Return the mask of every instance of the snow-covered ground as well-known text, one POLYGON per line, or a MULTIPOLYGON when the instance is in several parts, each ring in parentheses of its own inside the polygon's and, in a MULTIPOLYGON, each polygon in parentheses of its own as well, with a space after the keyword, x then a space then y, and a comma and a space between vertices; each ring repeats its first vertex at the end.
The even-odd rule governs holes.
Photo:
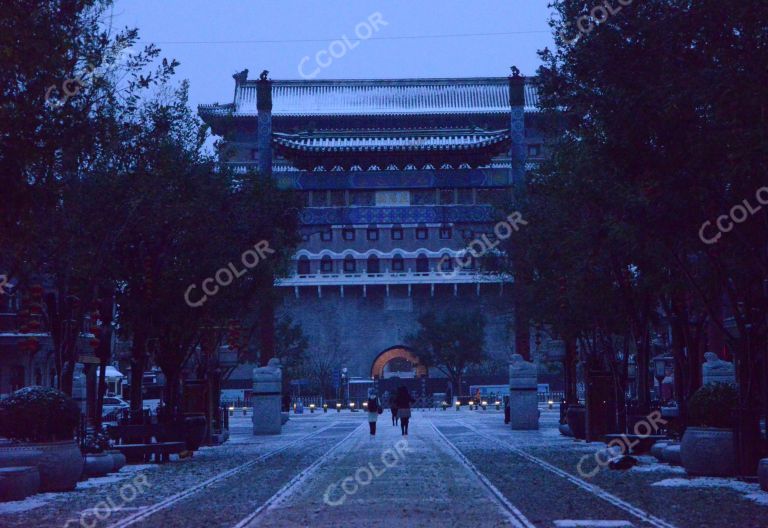
POLYGON ((293 415, 280 436, 253 436, 249 416, 231 416, 231 441, 222 446, 200 449, 193 458, 160 465, 127 466, 118 473, 80 483, 74 492, 42 494, 20 501, 0 504, 0 527, 85 526, 89 528, 140 526, 148 527, 355 526, 431 527, 552 526, 756 527, 768 527, 768 495, 753 484, 731 479, 688 478, 681 468, 658 463, 653 457, 641 456, 638 465, 624 472, 603 468, 587 479, 577 469, 579 461, 605 448, 603 444, 578 442, 557 433, 557 410, 542 409, 539 431, 512 432, 503 423, 503 414, 493 411, 414 411, 409 436, 403 437, 386 414, 380 417, 377 437, 370 439, 364 413, 335 412, 293 415), (120 489, 139 475, 143 475, 150 487, 127 503, 105 510, 102 505, 119 497, 120 489))

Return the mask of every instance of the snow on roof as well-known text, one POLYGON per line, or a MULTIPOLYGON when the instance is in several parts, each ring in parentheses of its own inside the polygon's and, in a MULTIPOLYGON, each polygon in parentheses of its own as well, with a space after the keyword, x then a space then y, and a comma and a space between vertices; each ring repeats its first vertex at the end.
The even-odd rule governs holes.
POLYGON ((124 378, 127 377, 119 371, 114 367, 110 365, 107 365, 106 368, 105 377, 108 378, 113 378, 117 377, 124 378))
MULTIPOLYGON (((344 115, 394 115, 484 113, 506 113, 510 112, 509 99, 509 80, 504 77, 487 78, 425 79, 300 81, 273 81, 272 90, 273 107, 272 114, 278 116, 344 115)), ((256 80, 250 80, 237 86, 234 103, 223 105, 200 105, 200 114, 212 116, 232 114, 236 116, 253 116, 257 114, 256 101, 256 80)), ((526 112, 538 112, 538 95, 532 83, 526 83, 524 92, 526 112)))

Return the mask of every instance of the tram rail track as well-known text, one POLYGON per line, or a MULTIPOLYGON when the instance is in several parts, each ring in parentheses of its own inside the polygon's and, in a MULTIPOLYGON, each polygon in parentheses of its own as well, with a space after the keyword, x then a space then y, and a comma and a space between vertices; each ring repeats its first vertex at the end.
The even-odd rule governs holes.
POLYGON ((158 502, 146 507, 111 524, 107 528, 124 528, 133 525, 173 506, 220 482, 233 477, 287 450, 339 425, 338 423, 333 423, 319 429, 290 442, 280 447, 267 452, 255 458, 226 471, 220 473, 200 483, 172 495, 158 502))
POLYGON ((455 444, 448 439, 446 435, 439 430, 431 419, 429 423, 438 436, 453 453, 458 461, 475 476, 493 498, 505 515, 510 524, 516 528, 536 528, 534 524, 515 506, 508 499, 461 451, 455 444))
POLYGON ((582 479, 543 460, 503 440, 486 433, 460 419, 455 419, 454 423, 466 428, 482 438, 501 446, 528 461, 570 482, 585 491, 609 503, 639 520, 656 528, 676 528, 676 526, 612 494, 596 485, 587 482, 582 479))
POLYGON ((309 466, 302 470, 287 483, 251 513, 239 521, 233 528, 244 528, 254 526, 258 526, 258 521, 260 516, 268 511, 276 505, 288 499, 316 470, 330 459, 340 447, 359 431, 364 426, 363 422, 360 425, 351 431, 343 438, 331 447, 328 451, 318 458, 309 466))

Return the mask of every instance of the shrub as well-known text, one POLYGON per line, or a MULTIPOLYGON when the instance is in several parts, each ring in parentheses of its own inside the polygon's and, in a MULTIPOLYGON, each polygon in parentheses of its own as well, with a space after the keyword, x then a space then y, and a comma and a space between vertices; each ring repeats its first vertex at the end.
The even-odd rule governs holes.
POLYGON ((738 404, 738 393, 734 385, 722 383, 715 383, 706 385, 697 390, 689 401, 689 425, 696 426, 723 428, 734 428, 733 410, 738 404))
POLYGON ((80 411, 76 403, 64 393, 55 389, 37 386, 33 386, 18 390, 0 402, 0 435, 15 441, 28 442, 49 442, 73 439, 78 424, 80 411))

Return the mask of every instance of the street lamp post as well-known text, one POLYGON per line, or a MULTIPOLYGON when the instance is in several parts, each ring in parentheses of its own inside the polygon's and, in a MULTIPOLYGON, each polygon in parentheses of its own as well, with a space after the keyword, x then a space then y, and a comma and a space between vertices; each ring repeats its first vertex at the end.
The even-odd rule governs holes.
POLYGON ((341 372, 342 389, 344 392, 344 403, 347 404, 349 400, 349 387, 348 368, 344 367, 341 372))

